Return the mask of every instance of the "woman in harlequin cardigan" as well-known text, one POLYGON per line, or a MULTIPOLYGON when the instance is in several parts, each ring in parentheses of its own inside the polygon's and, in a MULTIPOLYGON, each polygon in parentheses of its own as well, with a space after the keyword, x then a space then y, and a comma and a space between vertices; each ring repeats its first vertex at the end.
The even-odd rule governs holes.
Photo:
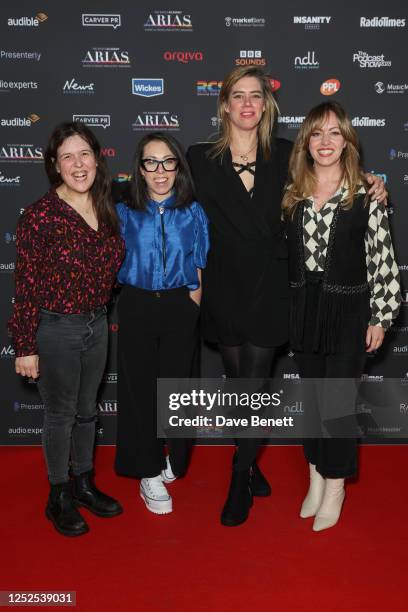
POLYGON ((38 386, 44 405, 43 446, 51 489, 45 513, 60 533, 66 536, 77 536, 88 532, 88 527, 77 507, 82 505, 98 516, 111 517, 123 512, 120 503, 96 489, 93 479, 93 453, 97 412, 96 396, 104 371, 108 348, 107 305, 124 252, 124 247, 110 193, 110 177, 98 142, 89 128, 79 123, 64 123, 54 128, 45 155, 45 164, 51 187, 43 197, 25 210, 18 224, 17 239, 16 287, 14 313, 8 326, 14 339, 16 373, 38 380, 38 386), (70 467, 73 477, 70 481, 70 467))

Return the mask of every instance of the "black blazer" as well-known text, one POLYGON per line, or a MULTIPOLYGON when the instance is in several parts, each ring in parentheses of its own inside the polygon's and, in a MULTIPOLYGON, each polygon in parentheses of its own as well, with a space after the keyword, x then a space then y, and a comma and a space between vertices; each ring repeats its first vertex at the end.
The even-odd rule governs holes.
POLYGON ((288 337, 288 285, 287 250, 283 224, 281 220, 281 202, 288 169, 288 161, 292 145, 288 140, 276 139, 273 144, 271 158, 265 160, 258 146, 255 174, 254 193, 251 199, 233 166, 230 151, 226 152, 222 159, 209 157, 211 143, 197 144, 189 148, 187 155, 195 183, 197 200, 202 204, 209 218, 211 244, 207 267, 203 274, 202 325, 204 336, 207 340, 227 345, 236 345, 248 341, 259 346, 277 346, 286 342, 288 337))

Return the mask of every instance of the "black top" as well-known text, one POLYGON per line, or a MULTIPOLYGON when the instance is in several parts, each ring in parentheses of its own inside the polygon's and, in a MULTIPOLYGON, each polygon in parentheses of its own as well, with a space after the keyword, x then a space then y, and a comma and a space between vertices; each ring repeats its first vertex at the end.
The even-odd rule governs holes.
POLYGON ((293 143, 283 139, 275 139, 271 156, 267 161, 258 146, 255 170, 254 189, 251 197, 233 166, 230 150, 226 152, 222 159, 209 157, 210 143, 198 144, 190 147, 187 154, 195 183, 197 200, 202 204, 210 220, 210 250, 206 268, 203 272, 202 324, 204 337, 208 340, 226 345, 237 345, 247 341, 259 346, 277 346, 286 342, 288 337, 288 285, 287 250, 283 224, 281 220, 281 202, 288 169, 288 160, 293 143))

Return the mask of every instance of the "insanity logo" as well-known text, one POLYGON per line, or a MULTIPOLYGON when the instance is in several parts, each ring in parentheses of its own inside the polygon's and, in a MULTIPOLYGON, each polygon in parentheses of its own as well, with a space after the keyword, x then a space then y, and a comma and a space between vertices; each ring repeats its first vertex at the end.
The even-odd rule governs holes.
POLYGON ((0 187, 19 187, 21 184, 21 178, 18 174, 18 176, 10 176, 4 175, 2 171, 0 171, 0 187))
POLYGON ((178 115, 167 111, 161 112, 152 112, 148 111, 137 115, 136 119, 132 124, 132 130, 134 131, 163 130, 178 131, 180 128, 180 123, 178 115))
POLYGON ((218 96, 222 85, 222 81, 204 81, 200 80, 196 82, 196 89, 197 95, 202 96, 218 96))
POLYGON ((165 51, 163 56, 166 61, 176 61, 180 63, 186 64, 192 61, 203 61, 203 53, 200 51, 165 51))
POLYGON ((40 119, 38 115, 33 113, 25 117, 4 118, 0 119, 0 127, 30 127, 33 123, 37 123, 40 119))
POLYGON ((374 84, 374 88, 377 94, 382 94, 386 92, 388 94, 402 94, 408 91, 408 83, 403 83, 397 84, 389 83, 385 84, 384 82, 378 81, 374 84))
POLYGON ((294 65, 295 69, 319 69, 319 63, 316 59, 316 51, 308 51, 306 55, 302 57, 297 55, 294 59, 294 65))
POLYGON ((278 123, 289 129, 299 129, 303 122, 305 118, 305 116, 278 116, 278 123))
POLYGON ((262 50, 240 50, 239 57, 235 59, 235 65, 240 66, 252 65, 259 66, 266 66, 266 59, 262 55, 262 50))
POLYGON ((191 15, 185 14, 179 10, 175 10, 161 11, 157 10, 149 14, 144 24, 145 31, 165 31, 172 32, 177 31, 192 32, 193 30, 191 15))
POLYGON ((304 30, 319 30, 322 25, 329 24, 331 20, 331 16, 293 16, 293 24, 299 24, 304 25, 304 30))
POLYGON ((82 61, 82 66, 86 68, 98 67, 101 68, 129 68, 131 65, 128 50, 122 50, 118 47, 95 47, 87 51, 82 61))
POLYGON ((8 18, 7 23, 8 27, 38 27, 40 24, 45 22, 49 18, 44 12, 40 12, 34 17, 23 16, 19 17, 12 17, 8 18))
POLYGON ((43 162, 43 148, 40 146, 36 146, 32 144, 9 144, 0 146, 0 160, 4 162, 43 162))
POLYGON ((105 129, 110 126, 111 115, 82 115, 76 114, 78 115, 73 115, 72 120, 75 122, 79 122, 92 127, 101 127, 105 129))
POLYGON ((87 27, 93 27, 97 26, 102 27, 111 27, 115 29, 121 26, 121 14, 82 14, 82 26, 87 27))
POLYGON ((266 23, 266 19, 263 17, 225 17, 225 25, 227 28, 234 27, 265 27, 266 23))
POLYGON ((359 50, 353 54, 353 63, 358 63, 360 68, 380 68, 391 67, 392 63, 390 60, 386 60, 384 54, 376 55, 369 55, 367 52, 359 50))
POLYGON ((164 80, 161 78, 157 79, 149 78, 145 79, 141 78, 132 78, 132 94, 135 95, 145 97, 152 97, 164 94, 164 80))
POLYGON ((81 84, 76 81, 74 77, 70 80, 65 81, 63 88, 63 94, 69 94, 90 95, 95 93, 94 84, 93 82, 85 84, 81 84))

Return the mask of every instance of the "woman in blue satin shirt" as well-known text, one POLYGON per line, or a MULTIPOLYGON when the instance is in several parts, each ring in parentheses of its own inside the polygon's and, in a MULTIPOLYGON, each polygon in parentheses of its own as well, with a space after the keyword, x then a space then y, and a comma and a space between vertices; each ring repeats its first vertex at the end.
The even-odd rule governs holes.
POLYGON ((201 295, 201 269, 205 267, 209 247, 207 218, 200 204, 194 201, 193 184, 188 164, 180 145, 171 135, 155 132, 147 135, 140 141, 135 156, 133 176, 129 198, 117 205, 122 235, 126 245, 126 255, 118 276, 122 287, 118 305, 119 326, 118 343, 118 420, 116 466, 118 473, 140 479, 140 494, 148 510, 157 514, 166 514, 172 511, 172 499, 165 486, 186 471, 188 457, 188 442, 183 439, 167 439, 168 455, 166 457, 164 440, 157 438, 156 397, 156 378, 182 378, 191 376, 192 365, 198 339, 197 325, 201 295))

